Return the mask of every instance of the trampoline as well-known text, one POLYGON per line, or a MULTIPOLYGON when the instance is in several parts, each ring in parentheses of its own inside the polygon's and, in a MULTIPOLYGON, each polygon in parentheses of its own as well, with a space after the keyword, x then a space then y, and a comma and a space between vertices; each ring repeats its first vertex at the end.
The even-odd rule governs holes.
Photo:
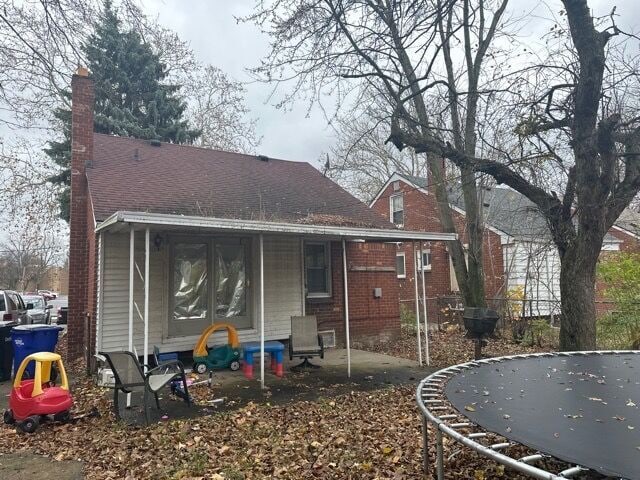
POLYGON ((423 415, 424 466, 428 472, 427 448, 428 444, 427 421, 436 426, 436 467, 438 480, 444 478, 442 439, 444 435, 502 464, 534 478, 547 479, 569 478, 588 471, 619 478, 640 480, 640 351, 601 351, 522 355, 494 358, 471 362, 443 369, 422 380, 417 388, 417 401, 423 415), (502 451, 515 444, 525 445, 538 453, 514 459, 502 451), (539 462, 547 457, 568 463, 567 468, 554 472, 544 469, 539 462), (489 433, 504 437, 505 441, 491 443, 489 433))

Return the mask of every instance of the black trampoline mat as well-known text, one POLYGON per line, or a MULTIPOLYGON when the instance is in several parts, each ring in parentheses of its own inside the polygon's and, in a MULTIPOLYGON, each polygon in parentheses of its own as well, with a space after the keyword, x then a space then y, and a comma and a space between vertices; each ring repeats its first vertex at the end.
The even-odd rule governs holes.
POLYGON ((619 354, 607 353, 570 356, 536 357, 506 360, 498 363, 482 364, 451 377, 445 388, 445 395, 455 408, 473 422, 487 430, 567 462, 590 468, 605 475, 634 479, 640 479, 640 354, 619 354))

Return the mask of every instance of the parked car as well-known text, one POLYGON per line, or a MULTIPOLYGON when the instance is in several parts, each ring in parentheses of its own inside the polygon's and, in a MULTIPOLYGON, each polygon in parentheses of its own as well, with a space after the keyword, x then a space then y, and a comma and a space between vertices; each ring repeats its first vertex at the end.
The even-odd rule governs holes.
POLYGON ((23 300, 27 306, 27 311, 28 323, 33 324, 51 324, 51 313, 52 305, 48 305, 44 295, 23 295, 23 300))
POLYGON ((24 325, 28 322, 27 313, 27 308, 20 294, 11 290, 0 290, 0 319, 4 321, 14 321, 24 325))
POLYGON ((68 306, 62 306, 58 308, 57 313, 57 324, 67 324, 68 308, 68 306))
POLYGON ((44 296, 44 298, 48 301, 52 300, 57 298, 57 294, 48 290, 38 290, 37 293, 44 296))

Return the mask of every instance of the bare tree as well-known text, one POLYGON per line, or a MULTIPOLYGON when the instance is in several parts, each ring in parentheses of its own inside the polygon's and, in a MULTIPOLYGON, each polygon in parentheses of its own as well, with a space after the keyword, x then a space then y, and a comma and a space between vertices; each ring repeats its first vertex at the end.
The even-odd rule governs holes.
MULTIPOLYGON (((506 1, 458 0, 420 1, 362 0, 281 0, 262 3, 252 18, 271 33, 274 49, 258 72, 275 79, 297 78, 292 95, 307 87, 317 91, 346 79, 358 79, 387 99, 393 112, 389 139, 400 151, 407 147, 430 156, 429 165, 438 184, 442 177, 436 159, 445 158, 457 165, 469 180, 463 184, 474 186, 470 178, 478 172, 488 174, 531 199, 545 216, 561 260, 560 280, 562 308, 561 349, 595 349, 595 268, 605 233, 640 189, 640 166, 638 162, 640 143, 640 119, 634 100, 638 94, 637 58, 624 47, 629 37, 616 26, 613 15, 599 23, 593 17, 586 0, 564 0, 560 18, 552 26, 552 40, 543 52, 532 52, 529 57, 511 62, 503 60, 489 72, 482 59, 491 58, 491 40, 503 23, 506 1), (470 121, 483 100, 482 109, 514 112, 503 124, 504 146, 484 138, 478 124, 470 121), (455 128, 455 108, 448 109, 451 121, 444 130, 436 120, 441 113, 432 109, 428 99, 430 95, 440 96, 443 87, 452 106, 459 107, 460 128, 455 128), (465 82, 447 64, 456 60, 459 50, 464 56, 465 82), (477 80, 484 79, 484 89, 477 80), (462 44, 461 50, 450 47, 462 44)), ((470 253, 469 278, 482 275, 475 246, 470 253)), ((472 222, 479 218, 473 214, 473 187, 465 191, 466 208, 472 222)), ((461 244, 453 244, 455 272, 463 271, 461 244)), ((481 230, 481 225, 472 225, 470 237, 481 230)), ((445 195, 437 194, 443 209, 445 195)))
POLYGON ((245 87, 240 83, 231 79, 220 69, 210 65, 206 66, 199 65, 193 71, 181 76, 181 81, 185 91, 189 93, 187 117, 193 127, 202 133, 194 144, 211 148, 242 152, 251 152, 257 147, 261 140, 255 132, 256 120, 248 118, 249 111, 244 102, 245 87))
POLYGON ((372 99, 364 108, 341 113, 332 124, 337 136, 337 142, 327 153, 326 174, 352 192, 363 201, 369 202, 394 172, 427 178, 427 164, 425 155, 416 154, 413 150, 408 149, 401 152, 387 142, 390 116, 381 114, 381 110, 384 106, 372 99))
MULTIPOLYGON (((498 32, 507 1, 444 0, 440 1, 341 0, 278 0, 260 2, 257 11, 251 18, 273 36, 273 49, 263 65, 254 71, 265 80, 297 79, 291 95, 311 89, 316 92, 329 88, 329 92, 356 96, 354 103, 363 103, 372 95, 384 100, 389 124, 394 128, 400 117, 410 122, 410 128, 424 135, 431 126, 458 149, 474 156, 476 150, 480 99, 489 102, 491 89, 482 84, 488 81, 483 68, 498 32), (459 48, 465 53, 461 56, 452 53, 459 48)), ((479 206, 476 173, 468 166, 458 165, 465 202, 466 239, 451 242, 450 252, 461 292, 467 305, 484 306, 485 298, 482 253, 483 223, 479 206), (462 242, 468 242, 467 253, 462 242)), ((431 150, 426 158, 444 232, 456 231, 447 195, 443 159, 447 157, 431 150)), ((415 147, 414 154, 426 154, 428 150, 415 147)))

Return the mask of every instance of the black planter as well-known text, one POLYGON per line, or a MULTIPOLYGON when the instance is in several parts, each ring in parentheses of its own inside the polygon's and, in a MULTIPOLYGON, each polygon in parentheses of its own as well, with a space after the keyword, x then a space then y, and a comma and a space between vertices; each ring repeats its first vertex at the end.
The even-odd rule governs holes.
POLYGON ((464 325, 470 337, 477 338, 490 335, 494 332, 499 316, 495 310, 485 308, 471 307, 465 307, 463 317, 464 325))

